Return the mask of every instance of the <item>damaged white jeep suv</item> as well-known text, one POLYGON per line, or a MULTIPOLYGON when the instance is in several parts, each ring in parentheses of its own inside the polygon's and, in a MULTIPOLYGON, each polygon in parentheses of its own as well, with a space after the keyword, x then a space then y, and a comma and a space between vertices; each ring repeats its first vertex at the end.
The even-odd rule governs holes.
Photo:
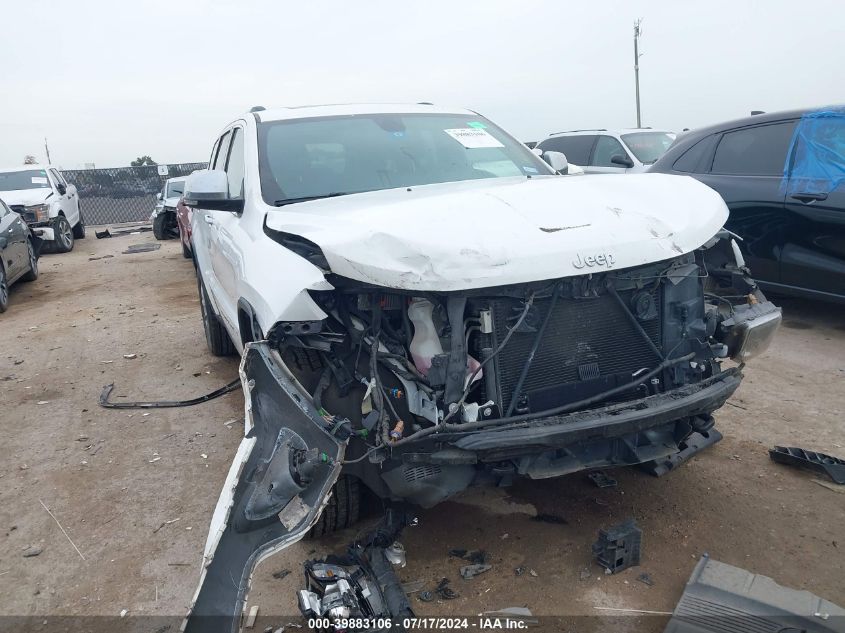
POLYGON ((733 236, 721 229, 729 213, 719 194, 691 178, 662 175, 566 177, 556 171, 566 162, 562 154, 539 156, 476 112, 417 104, 255 109, 226 128, 214 144, 209 168, 188 177, 184 201, 193 208, 192 233, 207 341, 214 354, 242 351, 241 376, 246 402, 246 432, 214 515, 194 616, 237 616, 256 561, 300 538, 311 526, 343 527, 357 515, 357 495, 362 485, 383 499, 430 507, 474 483, 547 478, 583 470, 642 464, 659 474, 718 437, 711 416, 739 386, 743 362, 766 348, 780 322, 780 309, 766 300, 749 276, 733 236))

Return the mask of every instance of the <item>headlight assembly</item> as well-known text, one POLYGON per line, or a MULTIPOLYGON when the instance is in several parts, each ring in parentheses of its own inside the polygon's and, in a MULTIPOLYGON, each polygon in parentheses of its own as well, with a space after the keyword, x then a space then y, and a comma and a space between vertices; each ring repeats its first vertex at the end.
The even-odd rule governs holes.
POLYGON ((38 204, 25 207, 25 212, 32 215, 35 222, 41 222, 49 220, 49 216, 50 208, 49 204, 38 204))

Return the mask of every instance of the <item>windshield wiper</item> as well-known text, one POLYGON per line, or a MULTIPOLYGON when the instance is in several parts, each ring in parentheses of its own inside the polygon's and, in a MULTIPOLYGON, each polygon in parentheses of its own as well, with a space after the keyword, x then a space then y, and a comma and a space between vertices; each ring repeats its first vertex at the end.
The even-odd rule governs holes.
POLYGON ((282 199, 274 202, 274 206, 279 207, 297 203, 339 196, 348 195, 348 192, 330 192, 332 193, 318 195, 299 197, 282 199))

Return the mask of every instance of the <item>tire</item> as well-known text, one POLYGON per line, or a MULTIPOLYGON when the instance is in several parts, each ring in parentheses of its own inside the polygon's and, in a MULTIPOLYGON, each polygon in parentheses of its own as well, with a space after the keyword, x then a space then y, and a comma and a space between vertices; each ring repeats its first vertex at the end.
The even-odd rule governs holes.
POLYGON ((77 240, 85 238, 85 228, 84 219, 82 215, 81 208, 79 211, 79 220, 73 228, 73 237, 77 240))
POLYGON ((200 299, 201 314, 207 343, 209 350, 213 355, 222 357, 235 354, 235 348, 225 328, 214 313, 207 292, 204 287, 201 275, 198 270, 198 287, 200 299))
POLYGON ((63 253, 71 251, 74 245, 74 233, 68 221, 63 215, 59 215, 54 221, 53 227, 55 234, 54 247, 56 252, 63 253))
POLYGON ((38 259, 35 253, 34 247, 31 240, 27 240, 29 265, 30 263, 30 269, 21 279, 28 282, 36 280, 39 276, 38 265, 38 259))
POLYGON ((0 262, 0 314, 6 311, 8 307, 9 295, 9 289, 8 280, 2 262, 0 262))
POLYGON ((156 239, 162 241, 168 239, 166 223, 166 214, 162 213, 156 216, 153 222, 153 233, 156 239))
POLYGON ((360 516, 361 490, 359 479, 351 476, 342 475, 336 482, 332 488, 331 497, 318 520, 308 533, 308 538, 318 538, 349 527, 357 522, 360 516))
POLYGON ((191 249, 187 247, 183 239, 181 228, 179 230, 179 238, 182 250, 183 258, 188 259, 192 259, 192 254, 191 249))

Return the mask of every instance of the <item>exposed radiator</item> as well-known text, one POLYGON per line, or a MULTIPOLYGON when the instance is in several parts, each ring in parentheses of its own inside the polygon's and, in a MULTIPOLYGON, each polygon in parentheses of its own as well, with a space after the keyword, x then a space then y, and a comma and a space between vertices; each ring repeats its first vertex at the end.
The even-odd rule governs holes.
MULTIPOLYGON (((634 372, 653 369, 659 361, 654 352, 638 332, 612 296, 606 294, 590 299, 558 299, 517 401, 516 412, 539 411, 587 397, 631 380, 634 372)), ((527 321, 533 331, 527 332, 517 331, 493 362, 497 385, 498 399, 503 414, 509 407, 514 389, 540 326, 551 304, 550 299, 536 301, 527 321)), ((513 325, 524 304, 514 299, 496 299, 491 302, 494 329, 490 348, 495 349, 513 325)), ((660 293, 657 289, 652 294, 658 312, 653 318, 639 322, 656 346, 660 347, 662 315, 660 293)), ((629 305, 634 291, 619 292, 623 300, 629 305)), ((623 400, 639 396, 633 391, 618 398, 623 400)))

